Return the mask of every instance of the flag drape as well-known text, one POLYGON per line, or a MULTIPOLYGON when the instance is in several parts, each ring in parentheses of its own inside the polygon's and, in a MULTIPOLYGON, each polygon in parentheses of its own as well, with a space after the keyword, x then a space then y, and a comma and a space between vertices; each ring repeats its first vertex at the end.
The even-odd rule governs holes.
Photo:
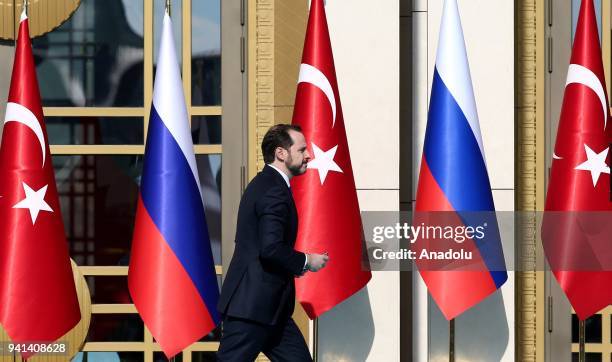
MULTIPOLYGON (((64 229, 40 97, 28 27, 28 20, 24 13, 21 18, 0 150, 0 235, 0 321, 13 343, 54 342, 73 328, 81 318, 64 229)), ((23 357, 29 357, 32 353, 22 352, 23 357)))
POLYGON ((292 187, 299 218, 299 229, 295 249, 309 253, 328 253, 330 258, 327 266, 317 273, 309 273, 296 280, 296 293, 298 299, 311 319, 318 317, 358 291, 371 279, 371 273, 362 266, 362 226, 345 128, 323 0, 312 0, 299 76, 292 123, 301 126, 308 143, 308 148, 314 159, 309 162, 306 174, 292 179, 292 187))
MULTIPOLYGON (((426 262, 417 260, 419 271, 431 295, 446 318, 450 320, 481 301, 500 287, 508 279, 494 213, 495 209, 487 170, 486 162, 459 13, 456 0, 445 0, 433 78, 426 132, 416 197, 416 217, 424 217, 429 213, 442 212, 446 214, 439 219, 448 219, 448 215, 456 215, 453 224, 475 227, 475 221, 488 221, 488 237, 486 243, 478 242, 473 238, 466 241, 461 248, 473 251, 474 259, 470 268, 451 270, 438 270, 426 262)), ((413 244, 413 249, 420 249, 428 244, 421 241, 413 244)))
POLYGON ((213 330, 220 321, 216 307, 219 296, 219 291, 206 220, 203 200, 177 60, 173 40, 170 16, 166 13, 164 18, 145 153, 136 218, 128 278, 129 290, 135 305, 145 324, 169 359, 213 330))
POLYGON ((583 320, 612 303, 612 264, 610 260, 611 220, 612 203, 610 199, 610 163, 609 146, 612 142, 609 109, 595 9, 592 0, 583 0, 580 9, 570 61, 554 151, 545 206, 545 213, 542 228, 542 238, 545 252, 553 273, 564 291, 579 318, 583 320))

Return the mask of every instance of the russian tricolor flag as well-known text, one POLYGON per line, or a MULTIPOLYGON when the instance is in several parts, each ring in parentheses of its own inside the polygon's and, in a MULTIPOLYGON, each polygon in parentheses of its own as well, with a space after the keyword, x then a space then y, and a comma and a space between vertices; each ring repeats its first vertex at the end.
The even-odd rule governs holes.
POLYGON ((178 64, 176 58, 170 18, 166 12, 164 19, 144 161, 128 277, 129 290, 135 305, 145 324, 168 358, 172 357, 213 330, 220 321, 216 308, 219 292, 204 210, 203 201, 193 147, 178 64))
POLYGON ((446 0, 444 5, 431 93, 428 118, 416 198, 416 213, 442 212, 456 214, 457 223, 466 226, 487 225, 487 237, 482 240, 472 239, 466 241, 462 248, 473 251, 474 257, 469 268, 458 270, 435 270, 417 264, 430 293, 446 318, 450 320, 481 301, 500 287, 508 279, 494 211, 494 206, 486 164, 460 18, 456 0, 446 0))

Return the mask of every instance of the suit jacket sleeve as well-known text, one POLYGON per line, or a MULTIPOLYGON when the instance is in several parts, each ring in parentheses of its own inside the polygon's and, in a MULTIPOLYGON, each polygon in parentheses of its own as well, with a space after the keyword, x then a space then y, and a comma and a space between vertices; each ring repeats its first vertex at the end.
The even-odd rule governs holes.
POLYGON ((278 188, 272 188, 259 200, 256 206, 257 210, 259 227, 259 239, 261 243, 261 247, 260 256, 263 262, 269 263, 286 270, 294 275, 301 275, 305 264, 306 258, 305 254, 294 250, 290 242, 285 239, 285 232, 287 225, 288 216, 290 211, 289 201, 284 196, 284 192, 278 188))

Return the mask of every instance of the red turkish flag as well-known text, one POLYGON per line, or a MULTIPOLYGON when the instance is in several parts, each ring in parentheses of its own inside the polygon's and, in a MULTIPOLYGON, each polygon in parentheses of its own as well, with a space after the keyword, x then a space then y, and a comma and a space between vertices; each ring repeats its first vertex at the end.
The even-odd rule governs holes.
POLYGON ((610 255, 612 249, 610 232, 612 204, 610 200, 610 164, 609 145, 611 141, 608 102, 595 12, 592 0, 583 0, 577 25, 565 90, 547 194, 542 234, 545 252, 554 274, 580 319, 584 320, 612 302, 612 277, 610 255))
POLYGON ((325 268, 315 273, 309 273, 296 280, 297 297, 311 319, 318 317, 358 291, 371 279, 371 273, 362 267, 362 225, 340 101, 331 46, 323 0, 312 0, 298 84, 292 123, 301 126, 308 143, 308 148, 313 158, 309 163, 306 175, 291 179, 300 225, 295 249, 309 253, 321 253, 328 252, 330 259, 325 268))
MULTIPOLYGON (((14 343, 54 342, 75 326, 80 321, 80 311, 64 231, 51 157, 49 149, 30 42, 27 16, 22 14, 0 150, 0 234, 0 322, 14 343)), ((26 357, 31 353, 21 353, 26 357)))

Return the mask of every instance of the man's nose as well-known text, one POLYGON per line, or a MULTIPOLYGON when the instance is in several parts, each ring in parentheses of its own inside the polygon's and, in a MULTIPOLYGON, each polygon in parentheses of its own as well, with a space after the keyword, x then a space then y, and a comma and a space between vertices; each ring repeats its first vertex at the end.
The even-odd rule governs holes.
POLYGON ((308 150, 306 150, 304 156, 304 157, 306 161, 307 162, 311 160, 311 156, 308 150))

